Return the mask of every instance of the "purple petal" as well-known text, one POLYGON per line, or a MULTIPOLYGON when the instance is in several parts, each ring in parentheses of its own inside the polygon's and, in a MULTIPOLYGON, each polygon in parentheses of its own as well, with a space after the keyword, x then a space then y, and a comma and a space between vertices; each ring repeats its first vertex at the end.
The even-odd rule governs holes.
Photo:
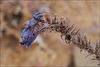
POLYGON ((31 46, 32 42, 33 43, 37 36, 32 36, 34 37, 29 37, 28 40, 29 41, 25 43, 25 44, 27 48, 31 46))
POLYGON ((48 23, 44 23, 44 25, 38 28, 36 31, 41 31, 39 30, 45 29, 49 27, 49 24, 48 23))
POLYGON ((23 45, 27 42, 29 41, 23 40, 23 41, 19 43, 22 45, 23 45))
POLYGON ((40 22, 44 21, 40 18, 43 16, 43 13, 37 13, 32 15, 35 20, 40 22))
POLYGON ((28 36, 28 35, 33 33, 34 29, 34 26, 30 27, 32 26, 30 26, 26 28, 21 32, 21 38, 29 37, 28 36))
POLYGON ((29 20, 24 23, 25 25, 32 26, 36 26, 38 23, 39 22, 35 23, 37 21, 33 18, 29 20))
POLYGON ((32 34, 28 35, 28 37, 24 38, 26 39, 21 42, 22 45, 25 44, 27 48, 31 46, 32 42, 35 40, 38 35, 39 32, 34 35, 32 34))

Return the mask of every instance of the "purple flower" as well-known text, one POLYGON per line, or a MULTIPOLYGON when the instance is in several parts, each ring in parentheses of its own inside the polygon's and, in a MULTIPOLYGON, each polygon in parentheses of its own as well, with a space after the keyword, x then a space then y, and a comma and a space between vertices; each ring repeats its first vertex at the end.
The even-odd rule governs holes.
MULTIPOLYGON (((31 46, 32 42, 34 42, 35 39, 36 39, 37 36, 38 36, 40 30, 45 29, 49 27, 49 25, 46 23, 43 26, 40 27, 33 33, 29 31, 31 30, 31 28, 25 28, 29 30, 28 33, 26 33, 27 36, 26 37, 25 36, 23 41, 19 43, 23 45, 25 44, 28 49, 29 46, 31 46), (30 33, 29 35, 28 33, 30 33), (28 35, 27 34, 28 34, 28 35)), ((27 32, 27 31, 26 31, 27 32)))
POLYGON ((36 26, 30 26, 26 28, 22 31, 21 36, 21 37, 23 40, 23 41, 19 43, 22 45, 24 45, 25 44, 27 48, 29 47, 36 38, 37 37, 36 34, 33 34, 34 28, 36 26))
POLYGON ((33 18, 29 20, 24 23, 25 25, 32 26, 37 25, 35 23, 39 24, 37 23, 44 21, 40 18, 43 16, 43 13, 35 13, 37 14, 33 14, 33 18))
POLYGON ((35 26, 37 22, 38 25, 38 23, 44 21, 40 18, 43 16, 43 13, 36 13, 38 14, 33 14, 33 18, 25 22, 24 24, 30 26, 35 26))
POLYGON ((21 44, 24 45, 26 41, 26 39, 30 36, 28 35, 32 35, 35 27, 38 23, 34 23, 34 19, 32 19, 30 20, 26 22, 25 21, 25 25, 29 25, 29 27, 25 28, 21 33, 21 35, 20 35, 23 41, 22 40, 21 44), (24 39, 25 40, 23 40, 23 39, 24 39))
MULTIPOLYGON (((28 36, 28 35, 33 33, 35 26, 39 23, 34 23, 30 22, 30 24, 28 24, 29 22, 27 20, 27 25, 29 25, 29 27, 25 28, 21 33, 21 38, 24 38, 28 36), (32 25, 31 26, 31 24, 32 24, 32 25)), ((29 21, 30 21, 30 20, 29 19, 29 21)))
POLYGON ((46 23, 44 23, 44 25, 40 27, 34 32, 33 32, 35 27, 38 23, 44 21, 40 18, 43 16, 43 13, 36 13, 38 14, 33 14, 33 18, 29 20, 24 23, 26 25, 28 25, 28 27, 24 29, 21 33, 21 37, 23 41, 19 43, 23 45, 25 44, 27 48, 33 43, 31 42, 35 42, 34 41, 38 35, 40 30, 48 28, 50 26, 46 23))

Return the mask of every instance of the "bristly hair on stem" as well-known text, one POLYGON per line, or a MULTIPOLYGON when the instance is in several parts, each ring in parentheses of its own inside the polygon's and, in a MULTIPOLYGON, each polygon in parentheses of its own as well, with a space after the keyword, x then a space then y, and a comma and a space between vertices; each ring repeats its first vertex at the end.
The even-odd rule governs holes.
POLYGON ((86 39, 88 38, 80 32, 80 29, 76 30, 76 26, 75 28, 74 24, 72 24, 69 22, 68 21, 68 17, 67 19, 65 18, 64 17, 59 20, 58 21, 57 15, 56 13, 52 19, 49 14, 44 14, 44 16, 42 17, 46 18, 42 20, 46 21, 43 23, 47 23, 50 24, 50 28, 49 26, 48 30, 53 31, 55 31, 61 33, 61 37, 64 41, 65 39, 65 42, 69 44, 70 43, 80 48, 80 51, 84 50, 88 52, 90 54, 88 56, 93 54, 96 56, 92 59, 94 60, 98 60, 99 62, 100 58, 100 41, 96 42, 95 44, 95 46, 96 44, 95 49, 91 46, 91 44, 90 40, 86 39), (64 35, 64 40, 63 38, 64 35))

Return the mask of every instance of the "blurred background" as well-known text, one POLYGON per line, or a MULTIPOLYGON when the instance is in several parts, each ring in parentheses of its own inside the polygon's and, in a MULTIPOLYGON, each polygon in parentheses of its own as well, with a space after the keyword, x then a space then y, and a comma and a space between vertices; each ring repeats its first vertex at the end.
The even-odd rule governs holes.
POLYGON ((38 67, 45 66, 63 66, 61 67, 67 66, 74 67, 85 66, 83 67, 92 66, 98 66, 99 61, 90 60, 94 57, 92 56, 88 56, 87 58, 85 57, 89 54, 88 53, 84 51, 80 52, 80 49, 70 44, 66 44, 65 41, 62 40, 60 36, 62 34, 55 32, 53 32, 49 33, 48 31, 39 35, 35 41, 31 46, 32 47, 26 48, 26 47, 19 44, 21 40, 20 35, 21 31, 25 28, 24 23, 26 21, 32 18, 32 14, 39 12, 44 12, 49 13, 52 17, 56 12, 58 16, 58 18, 61 18, 63 16, 69 19, 71 23, 75 24, 76 27, 86 34, 87 38, 90 39, 91 39, 92 45, 94 48, 94 42, 96 42, 96 40, 99 40, 100 33, 99 28, 100 30, 100 19, 99 21, 100 15, 100 1, 94 1, 90 0, 86 1, 77 1, 79 0, 71 1, 49 1, 26 1, 20 0, 22 1, 12 0, 1 0, 0 5, 0 64, 1 67, 13 66, 28 66, 26 67, 34 66, 38 67))

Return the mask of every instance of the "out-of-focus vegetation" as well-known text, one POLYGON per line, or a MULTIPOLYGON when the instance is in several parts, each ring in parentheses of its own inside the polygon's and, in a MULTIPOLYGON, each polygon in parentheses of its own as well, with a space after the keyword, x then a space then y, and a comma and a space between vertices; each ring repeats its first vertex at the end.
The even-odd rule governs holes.
MULTIPOLYGON (((44 12, 49 13, 52 17, 56 12, 59 18, 59 19, 63 16, 69 19, 71 23, 75 24, 78 27, 76 28, 80 28, 87 36, 89 40, 90 38, 93 44, 96 40, 99 40, 100 30, 99 32, 100 24, 99 25, 100 21, 99 19, 100 17, 99 1, 15 1, 10 0, 6 1, 1 1, 0 6, 0 46, 1 50, 0 54, 1 66, 35 66, 39 67, 44 66, 73 66, 71 67, 78 66, 98 66, 98 62, 96 61, 90 60, 93 58, 90 56, 86 58, 87 54, 84 50, 80 54, 80 50, 78 48, 74 47, 70 44, 66 44, 60 37, 60 33, 53 32, 49 33, 50 32, 41 33, 32 45, 31 47, 27 48, 26 47, 19 44, 20 40, 21 42, 20 34, 22 30, 23 29, 25 28, 24 23, 26 21, 32 18, 32 14, 36 13, 37 12, 44 12)), ((96 45, 91 45, 94 46, 96 45)))

